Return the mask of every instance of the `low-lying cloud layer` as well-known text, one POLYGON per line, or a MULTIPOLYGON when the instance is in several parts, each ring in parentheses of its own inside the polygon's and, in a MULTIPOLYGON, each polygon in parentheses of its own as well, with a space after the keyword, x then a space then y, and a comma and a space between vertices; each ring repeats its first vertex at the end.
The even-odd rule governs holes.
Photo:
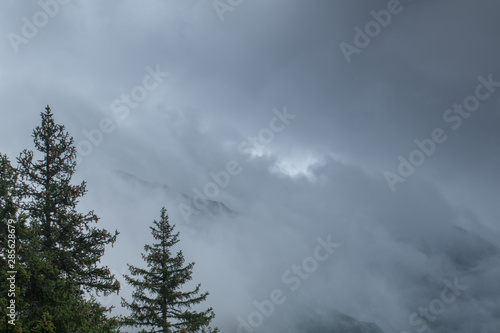
MULTIPOLYGON (((47 103, 74 137, 81 154, 75 181, 87 179, 89 193, 81 203, 81 211, 95 209, 103 226, 121 231, 115 247, 107 250, 105 260, 117 275, 126 273, 126 263, 140 265, 143 245, 151 240, 148 227, 165 205, 178 230, 187 261, 196 261, 193 283, 201 282, 217 315, 214 323, 224 332, 307 332, 356 327, 363 332, 499 332, 500 324, 499 172, 500 76, 497 14, 500 6, 496 1, 360 1, 354 2, 298 1, 233 1, 117 2, 42 0, 30 3, 10 1, 0 4, 2 42, 0 82, 3 110, 0 151, 14 159, 23 148, 32 148, 30 135, 47 103)), ((115 294, 102 302, 117 305, 116 313, 124 313, 115 294)), ((130 297, 131 289, 122 282, 124 297, 130 297)))

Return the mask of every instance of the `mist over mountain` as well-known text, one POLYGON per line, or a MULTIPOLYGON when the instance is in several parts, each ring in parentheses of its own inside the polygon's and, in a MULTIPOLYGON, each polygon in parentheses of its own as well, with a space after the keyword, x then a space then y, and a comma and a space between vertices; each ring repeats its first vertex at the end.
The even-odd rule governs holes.
MULTIPOLYGON (((195 199, 193 195, 190 196, 183 193, 173 193, 166 184, 162 184, 149 182, 138 177, 120 170, 113 170, 113 173, 132 185, 140 186, 146 189, 161 189, 168 199, 173 200, 179 205, 188 205, 189 209, 199 213, 193 215, 194 218, 201 213, 203 215, 208 214, 215 215, 219 215, 223 214, 232 215, 236 213, 230 209, 222 202, 206 199, 202 197, 195 199), (199 212, 193 200, 200 200, 199 206, 203 208, 199 212)), ((192 220, 190 216, 189 221, 192 220)))
POLYGON ((133 291, 124 278, 129 264, 141 265, 144 245, 152 241, 149 228, 163 205, 181 237, 176 249, 183 251, 187 262, 195 262, 191 287, 201 282, 201 289, 210 292, 205 305, 213 306, 216 316, 213 322, 222 332, 435 333, 500 333, 500 145, 500 45, 498 41, 500 1, 463 1, 360 0, 356 1, 290 0, 191 0, 153 1, 38 0, 0 2, 1 61, 0 82, 3 110, 0 125, 0 153, 6 153, 14 163, 20 151, 33 145, 31 134, 44 107, 49 103, 55 118, 72 136, 79 156, 73 182, 87 181, 87 194, 79 204, 80 211, 96 211, 100 227, 121 232, 102 260, 121 281, 120 295, 99 296, 105 306, 115 306, 110 315, 126 315, 119 297, 130 297, 133 291))

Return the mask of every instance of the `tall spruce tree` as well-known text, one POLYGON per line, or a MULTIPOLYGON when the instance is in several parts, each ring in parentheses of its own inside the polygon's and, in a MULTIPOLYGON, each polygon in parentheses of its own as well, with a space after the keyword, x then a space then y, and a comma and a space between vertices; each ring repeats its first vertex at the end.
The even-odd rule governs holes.
POLYGON ((86 182, 74 186, 70 182, 76 167, 76 150, 73 139, 65 130, 64 126, 55 123, 51 110, 48 105, 41 115, 41 125, 36 127, 33 133, 34 144, 42 159, 35 160, 35 154, 29 150, 24 150, 18 158, 20 208, 27 215, 30 238, 25 263, 30 276, 29 282, 24 296, 29 300, 31 306, 26 311, 31 319, 27 325, 30 332, 101 332, 116 331, 117 321, 109 318, 105 314, 106 309, 97 302, 94 297, 89 298, 87 294, 107 295, 120 290, 119 283, 111 273, 108 267, 99 265, 107 245, 114 244, 118 232, 110 233, 106 230, 97 227, 98 218, 93 211, 83 214, 76 209, 79 199, 86 194, 86 182))
POLYGON ((148 269, 144 269, 128 265, 131 276, 125 275, 126 281, 135 289, 132 295, 133 300, 130 304, 122 297, 122 305, 131 311, 131 315, 125 318, 124 323, 128 326, 145 327, 149 328, 140 332, 160 332, 164 333, 183 332, 218 332, 218 329, 213 329, 208 326, 215 315, 211 307, 202 312, 193 311, 189 309, 194 305, 206 300, 209 293, 200 293, 200 283, 191 291, 187 292, 182 290, 182 286, 192 279, 193 262, 184 266, 185 259, 181 250, 174 257, 171 252, 171 248, 179 242, 179 233, 173 233, 175 225, 170 225, 165 207, 162 207, 159 221, 155 220, 150 228, 155 241, 152 245, 145 245, 142 257, 146 261, 148 269))

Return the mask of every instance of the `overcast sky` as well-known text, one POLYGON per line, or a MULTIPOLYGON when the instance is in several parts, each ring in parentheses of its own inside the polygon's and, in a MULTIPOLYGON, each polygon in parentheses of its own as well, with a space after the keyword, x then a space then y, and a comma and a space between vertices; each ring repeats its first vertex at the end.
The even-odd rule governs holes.
MULTIPOLYGON (((33 149, 31 134, 45 106, 50 105, 58 123, 64 124, 76 142, 80 155, 75 181, 87 180, 88 193, 79 206, 81 212, 94 209, 103 227, 121 231, 116 244, 107 250, 104 260, 120 278, 128 263, 140 265, 143 245, 151 241, 149 227, 165 205, 180 234, 180 246, 188 261, 196 261, 192 281, 211 293, 204 306, 213 306, 217 316, 214 322, 224 332, 276 332, 300 332, 305 322, 323 322, 335 312, 378 325, 383 332, 422 332, 427 322, 429 332, 500 332, 499 172, 500 162, 500 26, 498 1, 429 1, 223 0, 218 2, 195 0, 159 1, 29 1, 9 0, 0 2, 0 94, 1 98, 0 151, 14 160, 23 148, 33 149), (279 303, 258 312, 257 304, 274 297, 279 303), (320 246, 331 241, 336 247, 320 246)), ((115 313, 127 313, 119 307, 119 295, 102 300, 117 307, 115 313)), ((130 297, 131 289, 122 281, 120 296, 130 297)))

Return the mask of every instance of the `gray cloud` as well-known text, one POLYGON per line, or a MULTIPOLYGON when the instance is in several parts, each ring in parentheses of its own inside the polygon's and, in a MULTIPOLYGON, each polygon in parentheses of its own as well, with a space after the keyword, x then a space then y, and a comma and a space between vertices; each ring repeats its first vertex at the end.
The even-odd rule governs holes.
MULTIPOLYGON (((409 317, 439 298, 446 281, 457 279, 468 288, 428 325, 431 332, 496 332, 500 329, 499 298, 498 191, 500 90, 495 92, 455 131, 442 118, 446 110, 473 93, 480 75, 500 81, 497 16, 499 5, 496 1, 400 1, 404 9, 348 64, 338 44, 353 41, 356 26, 362 27, 373 18, 369 13, 387 8, 388 1, 244 1, 221 22, 210 1, 143 2, 131 1, 102 3, 72 0, 15 53, 6 35, 10 32, 21 34, 23 16, 30 20, 42 8, 35 2, 3 2, 0 6, 2 43, 0 81, 3 104, 0 149, 14 159, 22 148, 31 148, 30 133, 39 122, 39 113, 49 103, 58 122, 64 124, 77 141, 88 140, 82 132, 97 129, 102 118, 111 118, 116 126, 79 165, 76 180, 87 179, 89 192, 80 209, 95 209, 105 227, 121 231, 116 247, 107 251, 105 262, 120 274, 127 263, 140 264, 142 247, 150 238, 148 227, 164 204, 181 234, 179 246, 189 260, 195 261, 194 282, 201 282, 217 315, 215 322, 223 331, 236 331, 238 317, 245 318, 276 288, 282 288, 287 298, 256 331, 269 332, 280 330, 300 332, 354 322, 361 329, 378 331, 372 322, 384 332, 415 332, 423 324, 411 325, 409 317), (201 189, 212 180, 209 173, 224 170, 231 159, 237 161, 243 170, 213 199, 232 212, 202 210, 191 223, 185 223, 179 205, 183 202, 192 206, 193 188, 201 189), (413 141, 428 138, 434 128, 444 128, 449 138, 392 193, 383 172, 397 170, 399 154, 406 157, 417 147, 413 141), (312 254, 318 237, 329 235, 342 246, 293 292, 282 279, 283 273, 312 254), (112 102, 142 82, 147 66, 158 67, 171 74, 122 120, 112 111, 112 102), (238 151, 238 145, 268 126, 274 110, 285 107, 298 117, 250 159, 238 151)), ((119 305, 118 296, 104 301, 119 305)), ((129 295, 131 291, 126 285, 122 294, 129 295)))

